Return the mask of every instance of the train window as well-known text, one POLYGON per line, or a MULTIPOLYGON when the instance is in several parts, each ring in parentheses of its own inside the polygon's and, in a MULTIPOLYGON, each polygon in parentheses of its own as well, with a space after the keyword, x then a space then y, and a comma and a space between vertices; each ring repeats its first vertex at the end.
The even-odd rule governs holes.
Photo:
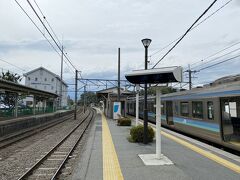
POLYGON ((165 114, 165 113, 164 109, 165 111, 164 104, 162 101, 161 106, 162 104, 161 110, 161 114, 165 114))
POLYGON ((181 107, 180 105, 181 111, 181 115, 184 116, 188 116, 189 114, 189 103, 187 102, 181 102, 181 107))
POLYGON ((174 102, 174 114, 177 115, 178 115, 178 103, 176 102, 174 102))
POLYGON ((237 117, 237 107, 236 102, 229 102, 229 106, 230 112, 231 117, 237 117))
POLYGON ((198 118, 203 118, 203 103, 199 101, 194 101, 196 102, 192 102, 192 111, 193 117, 198 118))
POLYGON ((213 103, 214 102, 210 101, 208 102, 207 103, 207 107, 208 115, 208 119, 209 119, 213 120, 214 118, 214 110, 213 103))

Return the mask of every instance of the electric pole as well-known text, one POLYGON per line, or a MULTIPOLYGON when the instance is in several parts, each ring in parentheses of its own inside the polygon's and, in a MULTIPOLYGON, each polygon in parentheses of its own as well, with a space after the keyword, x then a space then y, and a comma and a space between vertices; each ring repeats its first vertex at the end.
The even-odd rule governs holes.
POLYGON ((74 118, 76 121, 77 111, 77 95, 78 87, 77 83, 78 79, 78 70, 76 70, 75 73, 76 73, 75 76, 75 105, 74 118))
POLYGON ((86 106, 85 108, 86 104, 86 84, 84 87, 84 98, 83 96, 84 100, 84 112, 85 114, 85 110, 86 106))
POLYGON ((188 70, 185 72, 189 72, 188 73, 189 78, 188 76, 189 80, 189 90, 193 89, 192 88, 192 74, 196 73, 197 72, 199 71, 193 70, 190 69, 190 65, 188 65, 188 70))
POLYGON ((63 81, 63 47, 62 45, 61 54, 61 72, 60 79, 61 79, 60 86, 60 107, 62 107, 62 96, 63 92, 62 91, 63 87, 62 89, 63 81))
POLYGON ((118 48, 118 102, 120 102, 120 48, 118 48))

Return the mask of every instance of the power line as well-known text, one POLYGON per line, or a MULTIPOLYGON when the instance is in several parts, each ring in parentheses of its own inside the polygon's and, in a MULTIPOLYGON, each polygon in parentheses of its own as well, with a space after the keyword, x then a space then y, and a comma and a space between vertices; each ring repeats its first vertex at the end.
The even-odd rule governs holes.
MULTIPOLYGON (((231 48, 232 47, 237 45, 240 44, 240 40, 239 42, 233 44, 224 48, 225 49, 221 49, 221 50, 214 53, 204 58, 203 59, 192 64, 190 65, 198 64, 196 63, 202 62, 220 53, 226 50, 231 48)), ((231 52, 226 54, 227 55, 240 49, 239 47, 238 49, 236 49, 232 51, 231 52)), ((191 68, 194 68, 199 67, 200 66, 204 64, 201 64, 199 65, 198 65, 194 67, 191 68)), ((211 59, 210 61, 209 61, 205 63, 203 63, 205 64, 212 61, 211 59)))
POLYGON ((43 36, 51 46, 56 52, 60 57, 61 55, 60 54, 50 41, 40 29, 37 25, 29 15, 24 9, 18 2, 17 0, 14 1, 17 3, 17 4, 25 14, 30 20, 38 30, 43 36))
POLYGON ((191 67, 194 68, 201 67, 202 66, 209 63, 217 60, 223 57, 233 53, 240 50, 240 48, 238 48, 236 49, 231 51, 227 53, 215 58, 204 63, 196 66, 195 67, 191 67))
POLYGON ((212 65, 210 65, 206 67, 200 69, 197 71, 201 71, 215 66, 229 61, 232 60, 236 59, 236 58, 240 57, 240 55, 236 55, 238 56, 235 56, 231 58, 221 61, 212 65))
POLYGON ((208 8, 200 15, 197 19, 188 29, 183 35, 173 46, 173 47, 168 50, 167 53, 165 53, 163 57, 152 67, 152 69, 156 67, 160 61, 161 62, 176 46, 181 42, 181 41, 190 31, 195 24, 205 15, 208 11, 218 0, 214 0, 208 8))
MULTIPOLYGON (((56 45, 61 52, 61 47, 60 46, 56 41, 52 34, 51 34, 49 30, 43 22, 33 6, 32 5, 29 0, 27 0, 28 3, 31 8, 41 23, 46 30, 47 32, 50 36, 53 41, 56 45)), ((74 69, 77 70, 77 69, 66 55, 67 54, 63 54, 64 56, 74 69)))
MULTIPOLYGON (((210 18, 226 6, 232 1, 234 0, 230 0, 224 4, 219 8, 212 13, 208 16, 205 18, 191 29, 190 31, 194 30, 195 29, 204 22, 210 18)), ((150 57, 155 56, 153 55, 157 54, 165 49, 175 42, 180 39, 183 35, 179 37, 168 44, 160 49, 161 50, 158 50, 150 55, 150 57)))
POLYGON ((12 66, 13 66, 18 69, 25 72, 27 70, 25 70, 20 67, 6 61, 2 59, 0 59, 0 61, 4 62, 12 66))
MULTIPOLYGON (((50 41, 45 35, 43 31, 42 33, 42 29, 41 31, 40 29, 37 25, 29 15, 24 9, 18 2, 17 0, 14 1, 17 3, 17 4, 25 14, 30 20, 38 30, 43 36, 51 46, 57 54, 61 57, 61 55, 58 51, 50 41)), ((64 60, 65 63, 68 67, 73 73, 74 74, 76 73, 69 67, 68 63, 64 60)), ((37 5, 39 8, 39 10, 44 17, 45 17, 42 12, 39 6, 37 5)), ((52 31, 54 30, 50 27, 52 31)), ((55 35, 55 36, 57 35, 53 32, 55 35)), ((49 26, 50 26, 50 25, 48 22, 49 26)))
POLYGON ((35 5, 36 5, 43 17, 43 18, 47 23, 55 37, 60 45, 61 45, 61 43, 57 36, 52 27, 46 18, 46 17, 43 13, 40 7, 37 3, 36 0, 34 0, 35 5))

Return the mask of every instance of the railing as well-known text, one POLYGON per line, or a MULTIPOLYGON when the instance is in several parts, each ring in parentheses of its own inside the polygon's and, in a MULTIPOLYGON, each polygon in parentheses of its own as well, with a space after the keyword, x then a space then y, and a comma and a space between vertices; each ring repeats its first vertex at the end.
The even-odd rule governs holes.
MULTIPOLYGON (((74 109, 70 106, 64 106, 66 107, 57 108, 49 107, 43 108, 45 107, 36 107, 35 110, 35 115, 45 114, 47 113, 51 113, 55 112, 59 110, 69 110, 74 109)), ((12 109, 7 108, 4 108, 0 109, 0 120, 3 120, 10 119, 15 117, 15 112, 14 108, 12 109)), ((18 108, 17 117, 29 116, 34 115, 34 111, 32 107, 23 107, 25 108, 20 107, 18 108)))
MULTIPOLYGON (((15 110, 13 109, 0 109, 0 118, 3 119, 8 118, 6 119, 15 117, 15 110)), ((18 108, 17 117, 25 116, 34 115, 34 111, 32 107, 27 107, 25 108, 18 108)), ((42 107, 36 107, 35 109, 35 113, 36 115, 41 114, 50 113, 55 112, 53 108, 51 107, 44 108, 42 107)))

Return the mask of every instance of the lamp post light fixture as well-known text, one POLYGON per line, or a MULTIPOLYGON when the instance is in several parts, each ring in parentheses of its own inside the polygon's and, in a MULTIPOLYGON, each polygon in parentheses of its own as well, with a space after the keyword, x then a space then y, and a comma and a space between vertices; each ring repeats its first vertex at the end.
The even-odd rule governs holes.
MULTIPOLYGON (((144 94, 144 132, 143 143, 146 144, 148 143, 148 117, 147 100, 147 83, 145 83, 144 86, 144 91, 145 89, 144 94)), ((148 48, 152 40, 147 38, 143 39, 142 40, 143 45, 145 48, 145 70, 149 69, 148 68, 147 66, 148 64, 148 48)))

